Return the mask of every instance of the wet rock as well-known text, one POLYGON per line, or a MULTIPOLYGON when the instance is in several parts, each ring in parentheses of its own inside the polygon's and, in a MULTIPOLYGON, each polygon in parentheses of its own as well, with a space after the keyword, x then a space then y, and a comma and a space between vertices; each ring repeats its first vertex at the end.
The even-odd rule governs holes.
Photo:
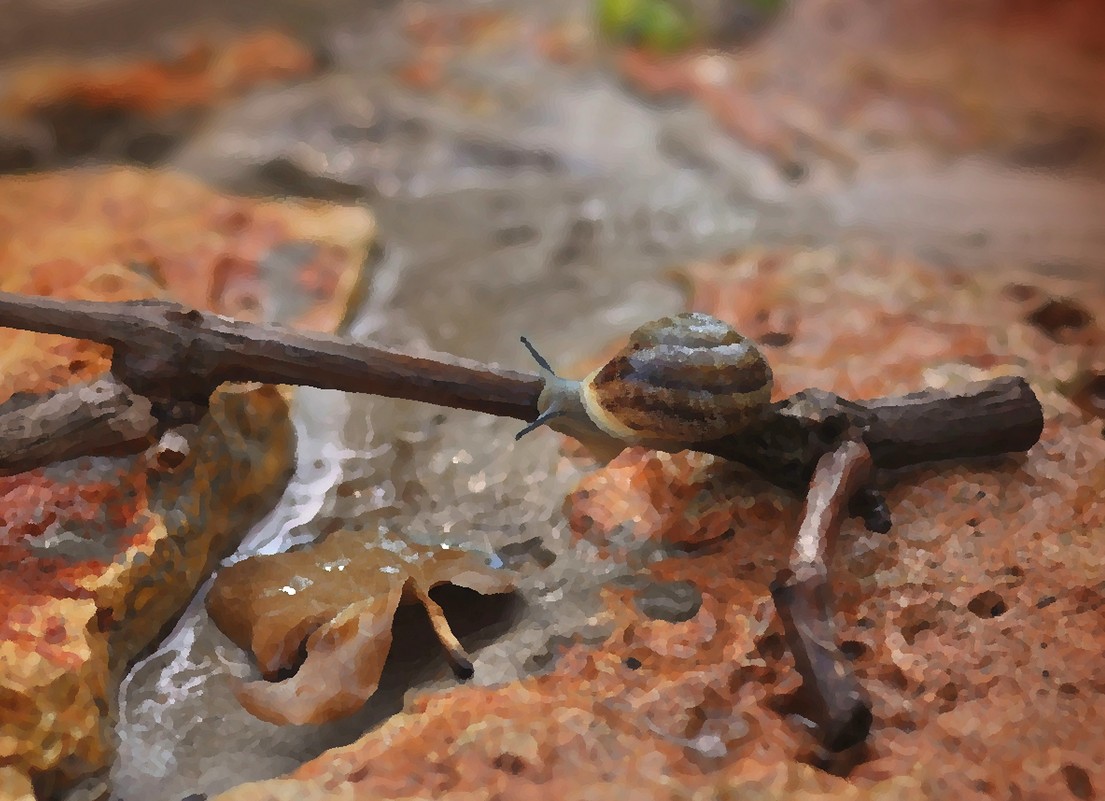
MULTIPOLYGON (((1076 83, 1090 86, 1099 35, 1086 35, 1086 27, 1101 29, 1100 9, 1088 0, 1079 0, 1065 13, 1049 13, 1041 5, 1021 15, 1010 9, 971 9, 949 6, 885 6, 874 13, 861 3, 818 3, 810 5, 758 3, 752 18, 764 19, 764 7, 787 7, 786 21, 754 48, 692 48, 679 57, 643 58, 635 50, 618 61, 623 74, 642 91, 692 97, 745 144, 767 154, 784 166, 799 163, 798 155, 848 168, 850 144, 899 145, 911 140, 947 153, 963 153, 994 145, 1018 168, 1063 169, 1100 155, 1105 119, 1077 94, 1076 83), (1040 68, 1048 50, 1061 53, 1067 79, 1040 68), (762 68, 781 59, 795 67, 791 75, 764 78, 762 68), (991 67, 1009 53, 1017 53, 1017 68, 998 77, 991 67), (862 47, 861 66, 825 72, 826 66, 853 62, 858 47, 862 47), (808 62, 794 60, 797 52, 817 55, 808 62), (852 106, 839 103, 843 96, 856 99, 852 106), (994 115, 1000 115, 1005 124, 993 128, 994 115), (902 38, 886 32, 912 30, 902 38)), ((623 25, 647 7, 650 20, 673 14, 666 3, 632 2, 609 5, 619 11, 623 25)), ((702 5, 726 12, 735 24, 750 17, 738 11, 746 3, 693 0, 691 7, 702 5)), ((721 22, 712 28, 719 33, 725 28, 721 22)))
POLYGON ((644 616, 650 619, 677 623, 689 620, 697 614, 702 602, 701 592, 691 581, 680 582, 653 582, 636 592, 634 596, 635 605, 644 616))
MULTIPOLYGON (((57 792, 110 763, 117 688, 125 667, 154 641, 240 534, 275 502, 287 478, 294 442, 285 397, 274 388, 216 391, 208 414, 198 425, 177 429, 172 464, 158 464, 156 449, 135 456, 82 458, 0 478, 6 518, 0 549, 0 693, 5 711, 0 722, 7 784, 32 780, 42 793, 57 792)), ((337 324, 372 229, 370 220, 341 214, 222 197, 189 180, 167 174, 115 169, 0 179, 0 220, 11 268, 3 280, 3 290, 81 299, 176 298, 225 313, 238 313, 241 289, 265 297, 255 255, 297 233, 310 232, 333 251, 303 268, 299 275, 322 283, 299 319, 321 326, 337 324), (208 221, 230 205, 246 218, 231 237, 213 230, 208 221), (154 272, 126 266, 133 260, 156 265, 154 272)), ((0 357, 0 398, 39 393, 98 376, 108 367, 108 350, 98 344, 5 329, 0 357)), ((105 785, 94 779, 81 790, 105 785)))
POLYGON ((201 119, 201 113, 257 86, 308 76, 316 67, 314 55, 300 43, 277 31, 262 30, 234 37, 223 35, 194 35, 162 57, 96 61, 74 64, 37 58, 25 64, 7 65, 6 88, 0 98, 0 105, 13 120, 31 120, 49 130, 53 148, 48 157, 55 163, 85 156, 122 157, 137 163, 152 164, 166 156, 201 119))
POLYGON ((507 565, 515 565, 527 561, 531 561, 541 568, 546 568, 552 565, 556 559, 556 555, 546 547, 540 537, 534 537, 523 541, 510 543, 498 549, 497 553, 507 565))

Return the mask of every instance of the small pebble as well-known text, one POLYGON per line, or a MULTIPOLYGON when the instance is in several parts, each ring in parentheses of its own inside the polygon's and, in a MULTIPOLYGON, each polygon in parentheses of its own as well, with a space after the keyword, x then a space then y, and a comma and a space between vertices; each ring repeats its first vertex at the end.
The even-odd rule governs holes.
POLYGON ((693 583, 688 581, 651 583, 639 590, 634 599, 638 610, 647 617, 654 620, 661 620, 674 623, 688 621, 697 614, 702 602, 702 594, 693 583))

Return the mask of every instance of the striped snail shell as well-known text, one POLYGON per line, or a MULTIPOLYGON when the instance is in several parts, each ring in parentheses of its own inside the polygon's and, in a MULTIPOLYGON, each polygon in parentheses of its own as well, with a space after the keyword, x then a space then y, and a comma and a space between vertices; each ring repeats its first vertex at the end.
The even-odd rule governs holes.
POLYGON ((699 313, 685 313, 650 322, 633 331, 626 346, 608 362, 579 382, 559 377, 526 339, 521 339, 541 367, 545 385, 538 404, 541 415, 518 434, 519 438, 537 427, 555 420, 554 428, 583 440, 597 436, 626 445, 644 444, 670 451, 737 433, 754 423, 770 403, 773 373, 755 343, 715 317, 699 313))

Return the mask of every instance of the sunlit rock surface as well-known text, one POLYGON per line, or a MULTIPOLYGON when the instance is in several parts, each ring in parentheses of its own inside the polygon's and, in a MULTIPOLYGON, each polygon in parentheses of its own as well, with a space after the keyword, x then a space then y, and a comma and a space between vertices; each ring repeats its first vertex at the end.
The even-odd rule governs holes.
MULTIPOLYGON (((170 470, 151 451, 131 457, 76 459, 0 479, 4 526, 0 541, 0 692, 4 713, 0 721, 0 757, 5 791, 33 779, 41 794, 105 768, 112 756, 117 686, 129 662, 154 642, 215 564, 278 498, 293 462, 294 437, 285 395, 273 387, 222 389, 213 396, 210 414, 197 426, 181 429, 188 455, 170 470)), ((180 299, 200 307, 247 317, 281 319, 327 330, 342 318, 373 231, 371 220, 364 212, 241 200, 217 195, 193 180, 169 174, 111 168, 0 180, 0 228, 3 232, 3 290, 74 299, 117 300, 141 298, 180 299), (303 257, 279 276, 302 286, 291 306, 272 302, 273 283, 266 263, 292 244, 301 247, 303 257)), ((4 329, 0 363, 0 395, 43 392, 100 375, 109 366, 107 347, 59 337, 4 329)))

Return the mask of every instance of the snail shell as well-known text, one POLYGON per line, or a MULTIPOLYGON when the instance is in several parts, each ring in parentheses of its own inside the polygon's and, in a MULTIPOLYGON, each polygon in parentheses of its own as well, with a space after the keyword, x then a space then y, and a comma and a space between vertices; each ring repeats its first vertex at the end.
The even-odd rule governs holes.
POLYGON ((701 313, 685 313, 647 323, 632 333, 626 346, 608 362, 581 381, 571 381, 556 376, 546 362, 523 340, 543 368, 545 387, 538 405, 542 414, 518 436, 558 417, 552 427, 586 441, 588 435, 601 434, 624 445, 645 444, 668 450, 737 433, 756 421, 770 402, 773 372, 755 344, 720 319, 701 313))
POLYGON ((772 371, 754 343, 720 320, 704 314, 688 313, 651 322, 633 332, 626 347, 582 382, 583 405, 598 426, 617 438, 669 439, 685 442, 706 441, 740 431, 757 418, 771 397, 772 371))

